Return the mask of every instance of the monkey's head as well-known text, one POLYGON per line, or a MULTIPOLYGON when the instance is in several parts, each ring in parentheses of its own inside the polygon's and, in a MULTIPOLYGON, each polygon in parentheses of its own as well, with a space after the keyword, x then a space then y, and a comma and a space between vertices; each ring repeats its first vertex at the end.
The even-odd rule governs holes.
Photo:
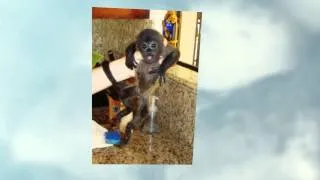
POLYGON ((148 63, 154 63, 158 61, 162 52, 163 46, 163 38, 161 34, 155 30, 151 29, 146 29, 144 30, 138 34, 136 42, 138 44, 136 44, 138 49, 141 53, 145 62, 148 63))

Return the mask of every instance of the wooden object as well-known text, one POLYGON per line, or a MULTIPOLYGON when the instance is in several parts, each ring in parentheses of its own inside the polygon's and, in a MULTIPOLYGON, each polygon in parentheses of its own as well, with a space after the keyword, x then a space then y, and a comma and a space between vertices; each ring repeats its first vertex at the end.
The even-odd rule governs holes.
POLYGON ((95 19, 149 19, 150 15, 150 11, 149 10, 135 9, 130 9, 112 8, 107 8, 93 7, 92 10, 92 18, 95 19))
MULTIPOLYGON (((117 113, 124 109, 125 107, 124 105, 121 101, 115 100, 110 96, 108 96, 109 106, 108 105, 109 118, 110 122, 117 114, 117 113)), ((132 84, 135 84, 136 79, 133 77, 131 78, 130 78, 124 81, 128 86, 132 84)))

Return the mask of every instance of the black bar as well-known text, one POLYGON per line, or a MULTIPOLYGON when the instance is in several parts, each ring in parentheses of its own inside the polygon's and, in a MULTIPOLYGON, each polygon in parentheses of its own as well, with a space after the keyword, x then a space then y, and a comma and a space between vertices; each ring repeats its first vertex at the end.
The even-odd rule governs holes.
POLYGON ((197 64, 195 56, 196 58, 197 54, 196 49, 197 39, 196 41, 198 34, 198 15, 197 13, 197 18, 195 24, 196 24, 195 33, 194 39, 195 38, 194 42, 193 57, 192 64, 193 66, 197 64))
POLYGON ((178 43, 177 41, 177 46, 178 50, 180 47, 180 43, 181 37, 180 39, 181 34, 180 36, 181 32, 181 18, 182 14, 181 16, 181 11, 177 11, 178 23, 177 21, 178 26, 177 37, 178 43))
POLYGON ((179 61, 178 60, 177 65, 179 65, 188 69, 198 72, 198 67, 193 66, 183 62, 179 61))
POLYGON ((110 62, 115 60, 115 58, 112 50, 109 50, 108 53, 109 60, 110 62))
POLYGON ((200 12, 199 11, 197 15, 198 15, 197 21, 200 20, 198 32, 199 36, 198 37, 198 43, 197 41, 198 45, 197 52, 196 67, 199 67, 199 61, 200 49, 201 35, 202 19, 202 13, 200 12))

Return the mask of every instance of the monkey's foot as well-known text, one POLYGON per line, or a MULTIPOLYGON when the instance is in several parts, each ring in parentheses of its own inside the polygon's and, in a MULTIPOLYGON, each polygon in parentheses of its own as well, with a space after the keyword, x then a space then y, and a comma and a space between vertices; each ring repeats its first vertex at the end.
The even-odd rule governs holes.
POLYGON ((121 141, 120 144, 116 144, 113 146, 121 148, 122 147, 128 144, 131 138, 131 136, 133 132, 133 124, 129 122, 126 128, 125 132, 120 132, 121 137, 121 141))
POLYGON ((133 124, 133 129, 138 130, 138 129, 142 129, 143 125, 143 120, 139 117, 135 117, 131 122, 132 126, 133 124))

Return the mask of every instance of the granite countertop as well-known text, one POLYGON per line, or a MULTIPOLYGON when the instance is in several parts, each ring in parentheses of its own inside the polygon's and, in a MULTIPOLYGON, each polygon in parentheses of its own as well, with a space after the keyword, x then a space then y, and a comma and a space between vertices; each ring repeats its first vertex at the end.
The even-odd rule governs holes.
POLYGON ((197 89, 198 73, 194 71, 178 65, 176 65, 169 69, 166 75, 170 78, 194 91, 198 90, 197 89))
POLYGON ((167 138, 167 135, 164 133, 160 133, 153 136, 151 135, 144 135, 139 132, 134 132, 130 141, 128 145, 121 148, 115 146, 98 149, 94 149, 92 152, 92 163, 95 164, 192 164, 192 146, 171 138, 167 138))
MULTIPOLYGON (((171 136, 177 132, 169 132, 166 127, 162 127, 159 133, 152 136, 150 135, 145 135, 135 130, 128 145, 120 148, 114 146, 92 150, 92 163, 95 164, 188 164, 192 164, 193 151, 192 142, 190 145, 189 141, 182 141, 180 136, 175 137, 171 136)), ((171 79, 189 89, 189 91, 196 94, 197 84, 197 73, 188 69, 179 66, 175 66, 169 70, 167 74, 169 79, 171 79)), ((102 108, 93 110, 93 118, 100 124, 109 129, 109 125, 106 121, 106 108, 102 108)), ((192 133, 188 131, 188 137, 192 134, 193 137, 193 131, 192 129, 192 133)), ((193 129, 193 128, 193 126, 189 128, 193 129)), ((179 123, 177 122, 173 124, 179 123)))

